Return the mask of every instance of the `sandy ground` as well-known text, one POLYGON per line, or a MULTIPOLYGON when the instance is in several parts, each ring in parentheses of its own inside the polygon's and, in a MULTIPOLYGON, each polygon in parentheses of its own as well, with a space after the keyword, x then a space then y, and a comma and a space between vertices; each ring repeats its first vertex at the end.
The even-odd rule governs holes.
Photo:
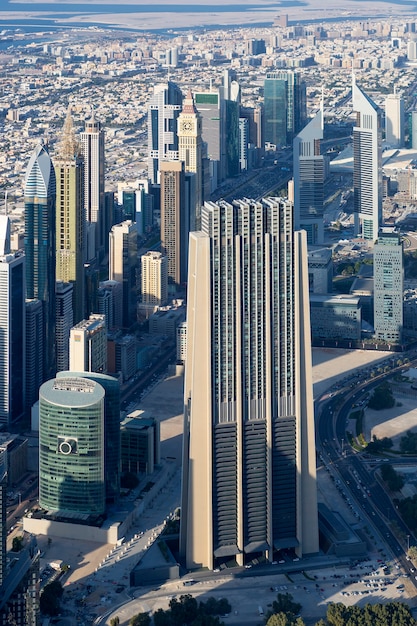
MULTIPOLYGON (((257 7, 252 0, 228 0, 227 5, 240 5, 242 11, 216 12, 216 6, 225 4, 222 0, 213 0, 195 3, 191 0, 182 0, 181 4, 190 6, 191 10, 182 12, 160 12, 112 13, 112 1, 93 0, 89 3, 91 11, 71 12, 72 2, 67 3, 69 16, 62 17, 54 12, 54 7, 51 1, 50 18, 54 24, 69 26, 73 23, 98 24, 121 27, 132 30, 167 29, 168 25, 171 29, 204 26, 226 26, 231 27, 237 24, 248 26, 264 23, 272 23, 279 14, 288 14, 289 20, 304 20, 341 18, 346 19, 371 16, 409 15, 413 13, 414 7, 410 4, 390 2, 348 0, 342 4, 337 0, 330 0, 324 4, 318 0, 306 0, 295 6, 284 6, 280 10, 276 3, 260 3, 257 7), (191 11, 196 5, 210 7, 209 12, 191 11), (94 5, 99 5, 101 13, 94 13, 94 5), (104 8, 107 4, 109 8, 108 13, 104 8)), ((48 19, 49 12, 36 11, 36 2, 33 2, 33 11, 18 12, 2 11, 2 19, 12 20, 38 18, 48 19)), ((175 0, 162 0, 153 4, 173 5, 177 4, 175 0)), ((128 1, 124 4, 140 5, 139 0, 128 1)))

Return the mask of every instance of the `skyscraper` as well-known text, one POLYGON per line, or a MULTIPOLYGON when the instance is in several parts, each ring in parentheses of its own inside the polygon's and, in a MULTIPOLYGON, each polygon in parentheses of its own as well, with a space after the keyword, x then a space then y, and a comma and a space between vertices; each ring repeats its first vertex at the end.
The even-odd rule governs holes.
POLYGON ((179 285, 186 282, 187 275, 188 241, 189 232, 194 229, 195 221, 194 209, 195 205, 195 197, 192 193, 193 189, 185 183, 187 176, 195 178, 193 173, 185 174, 183 161, 163 161, 160 165, 161 187, 161 251, 168 259, 168 279, 171 284, 179 285))
POLYGON ((25 256, 21 253, 10 253, 0 257, 0 387, 0 423, 7 428, 14 426, 23 417, 25 409, 25 400, 24 396, 25 390, 25 256))
POLYGON ((6 558, 7 520, 6 513, 7 509, 6 505, 7 501, 7 450, 0 448, 0 593, 6 574, 6 558))
POLYGON ((396 92, 394 87, 394 93, 388 95, 385 101, 385 140, 388 145, 393 148, 399 148, 404 147, 405 116, 404 109, 404 99, 396 92))
POLYGON ((392 228, 382 228, 374 245, 374 325, 376 338, 388 342, 400 343, 402 337, 403 319, 404 281, 403 258, 403 247, 400 234, 392 228))
POLYGON ((268 73, 264 82, 264 141, 277 147, 290 145, 294 137, 303 128, 306 117, 306 87, 299 74, 291 70, 280 70, 268 73))
POLYGON ((81 378, 94 381, 103 387, 105 393, 104 402, 104 465, 105 487, 106 502, 114 502, 118 500, 120 495, 120 384, 118 378, 103 374, 91 372, 79 372, 67 371, 57 373, 57 379, 66 378, 81 378))
POLYGON ((378 231, 382 221, 382 140, 380 111, 373 101, 356 85, 355 76, 352 80, 352 95, 353 109, 356 113, 356 124, 353 129, 353 145, 354 167, 353 177, 354 195, 354 219, 355 235, 374 241, 378 236, 378 231))
POLYGON ((106 373, 107 369, 107 340, 105 316, 97 314, 91 314, 88 320, 83 320, 72 328, 70 332, 70 371, 87 372, 106 373))
POLYGON ((31 156, 26 173, 24 191, 25 213, 25 238, 26 270, 26 293, 28 299, 38 299, 42 302, 43 318, 43 381, 55 374, 55 284, 56 266, 55 215, 56 181, 54 168, 46 147, 40 142, 31 156))
POLYGON ((293 144, 294 205, 294 219, 295 229, 306 229, 308 244, 324 244, 324 157, 320 153, 320 141, 323 137, 323 113, 321 109, 316 115, 300 132, 295 138, 293 144))
POLYGON ((75 324, 84 318, 84 297, 85 293, 84 276, 84 224, 85 220, 84 211, 84 164, 78 143, 75 136, 70 108, 68 109, 61 140, 54 163, 56 180, 56 279, 66 283, 71 283, 73 287, 73 311, 75 324))
MULTIPOLYGON (((108 232, 104 232, 103 223, 104 201, 105 171, 105 133, 100 123, 96 118, 93 110, 91 118, 85 122, 85 130, 81 134, 81 150, 84 161, 84 201, 85 219, 90 223, 95 225, 94 233, 95 243, 86 247, 87 250, 93 248, 96 252, 103 249, 105 245, 105 238, 108 232)), ((92 259, 88 256, 87 261, 92 259)))
POLYGON ((154 93, 150 101, 148 109, 148 176, 153 184, 159 183, 159 176, 160 162, 163 160, 175 160, 179 158, 178 146, 177 123, 177 119, 180 113, 182 104, 182 93, 179 87, 174 83, 168 81, 167 83, 155 85, 154 89, 154 93))
POLYGON ((137 271, 138 267, 137 244, 137 231, 136 224, 129 219, 119 224, 114 225, 109 234, 109 279, 120 282, 122 286, 123 312, 123 327, 128 328, 136 322, 137 317, 136 313, 137 305, 137 271))
POLYGON ((191 91, 189 91, 184 101, 183 107, 178 119, 179 160, 184 162, 185 171, 195 173, 196 187, 196 213, 197 223, 199 223, 202 201, 202 179, 203 173, 202 150, 202 120, 200 115, 195 107, 191 91))
POLYGON ((26 300, 26 336, 25 349, 26 371, 26 390, 25 394, 26 404, 26 415, 30 414, 31 407, 38 401, 39 393, 39 388, 44 380, 43 373, 44 342, 42 301, 35 299, 30 300, 26 300))
POLYGON ((272 562, 274 550, 293 548, 299 555, 318 552, 318 524, 315 467, 314 420, 313 414, 306 239, 304 232, 293 232, 292 204, 278 198, 271 198, 258 202, 247 200, 204 204, 202 215, 202 232, 190 233, 187 311, 187 356, 185 370, 184 404, 185 408, 181 545, 188 567, 213 567, 225 560, 235 559, 239 565, 262 553, 272 562))
POLYGON ((209 161, 211 187, 211 191, 215 190, 220 182, 224 179, 224 156, 222 153, 222 135, 224 131, 225 112, 224 111, 224 100, 220 91, 212 91, 208 92, 198 92, 194 93, 194 98, 195 106, 202 119, 202 136, 203 140, 207 145, 207 154, 209 161))
POLYGON ((40 412, 39 435, 39 505, 48 511, 59 511, 61 515, 70 514, 101 515, 105 510, 104 447, 104 388, 93 380, 74 376, 69 376, 46 381, 39 390, 40 412))
POLYGON ((163 256, 160 252, 154 251, 149 251, 141 257, 141 292, 142 304, 154 306, 162 306, 167 303, 168 293, 168 266, 167 257, 163 256))
POLYGON ((74 324, 73 307, 73 284, 56 281, 56 348, 57 372, 68 370, 69 366, 69 345, 70 331, 74 324))

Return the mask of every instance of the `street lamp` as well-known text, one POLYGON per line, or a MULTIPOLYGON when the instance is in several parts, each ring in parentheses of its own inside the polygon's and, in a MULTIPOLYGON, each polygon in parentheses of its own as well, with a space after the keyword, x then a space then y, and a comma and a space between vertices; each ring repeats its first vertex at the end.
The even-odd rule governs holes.
POLYGON ((410 547, 410 536, 411 535, 407 534, 407 553, 410 547))

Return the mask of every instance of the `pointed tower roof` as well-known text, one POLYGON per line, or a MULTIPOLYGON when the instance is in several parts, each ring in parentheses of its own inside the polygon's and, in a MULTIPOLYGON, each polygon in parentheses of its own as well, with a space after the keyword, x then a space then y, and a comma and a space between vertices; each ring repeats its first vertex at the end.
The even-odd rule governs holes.
POLYGON ((182 110, 183 113, 192 114, 197 114, 197 110, 196 110, 191 89, 189 89, 183 105, 182 110))
POLYGON ((60 158, 68 159, 72 159, 80 153, 80 147, 76 137, 73 124, 73 120, 71 112, 71 108, 69 105, 66 118, 64 123, 61 141, 58 147, 57 153, 60 158))
POLYGON ((26 173, 25 180, 25 186, 24 195, 29 198, 33 197, 46 198, 55 193, 56 184, 54 168, 46 146, 40 141, 36 147, 30 159, 26 173))
POLYGON ((10 253, 10 218, 6 215, 0 215, 0 257, 10 253))

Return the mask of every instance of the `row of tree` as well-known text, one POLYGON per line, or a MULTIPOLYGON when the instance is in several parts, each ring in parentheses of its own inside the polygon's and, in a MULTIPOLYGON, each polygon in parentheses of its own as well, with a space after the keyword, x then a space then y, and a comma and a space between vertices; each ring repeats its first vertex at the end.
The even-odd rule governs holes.
MULTIPOLYGON (((346 606, 341 603, 330 603, 327 608, 326 618, 318 620, 315 626, 417 626, 417 622, 411 615, 410 609, 407 605, 397 602, 391 602, 386 604, 367 604, 363 607, 355 606, 346 606)), ((305 626, 303 619, 291 611, 275 613, 267 618, 266 626, 305 626)))
MULTIPOLYGON (((169 606, 169 610, 158 609, 153 616, 153 622, 154 626, 224 626, 224 622, 220 621, 219 616, 226 615, 231 612, 231 604, 224 598, 217 600, 213 597, 209 597, 205 602, 199 602, 189 594, 181 595, 179 599, 174 598, 170 600, 169 606)), ((151 619, 148 613, 138 613, 131 618, 129 622, 129 626, 150 626, 151 619)), ((118 615, 110 620, 110 626, 117 626, 120 622, 118 615)))

